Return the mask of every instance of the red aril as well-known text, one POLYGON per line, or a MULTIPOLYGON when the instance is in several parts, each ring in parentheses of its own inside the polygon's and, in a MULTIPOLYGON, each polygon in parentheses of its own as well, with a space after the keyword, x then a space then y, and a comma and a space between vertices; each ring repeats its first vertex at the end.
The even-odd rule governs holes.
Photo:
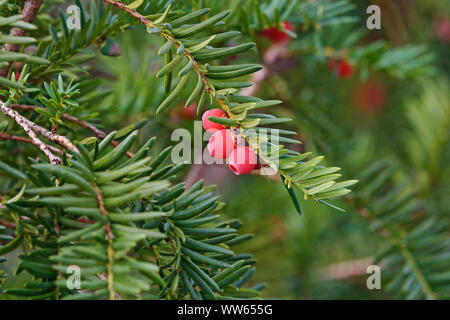
POLYGON ((381 109, 385 107, 387 100, 387 94, 385 88, 383 84, 377 81, 372 80, 364 83, 359 84, 355 89, 354 94, 354 99, 356 107, 365 113, 374 113, 381 109))
POLYGON ((352 65, 346 60, 342 60, 330 59, 328 62, 328 66, 329 70, 336 74, 339 78, 345 78, 349 77, 353 75, 354 69, 352 65))
MULTIPOLYGON (((268 38, 272 43, 288 43, 291 38, 287 33, 280 29, 275 27, 271 27, 261 31, 260 34, 264 37, 268 38)), ((292 24, 288 21, 284 21, 283 24, 284 29, 291 31, 295 30, 294 29, 292 24)))
POLYGON ((215 123, 209 120, 208 118, 211 117, 221 117, 226 118, 227 114, 221 109, 213 109, 205 112, 202 117, 202 121, 204 129, 209 132, 215 132, 226 128, 226 126, 221 124, 215 123))
POLYGON ((234 137, 233 133, 229 130, 224 129, 216 132, 212 135, 208 143, 207 147, 211 155, 212 156, 218 159, 223 159, 227 158, 229 154, 233 151, 234 145, 234 137))
POLYGON ((245 146, 237 146, 230 154, 228 159, 229 167, 236 175, 247 174, 254 170, 256 166, 257 162, 257 157, 255 153, 249 148, 245 146))

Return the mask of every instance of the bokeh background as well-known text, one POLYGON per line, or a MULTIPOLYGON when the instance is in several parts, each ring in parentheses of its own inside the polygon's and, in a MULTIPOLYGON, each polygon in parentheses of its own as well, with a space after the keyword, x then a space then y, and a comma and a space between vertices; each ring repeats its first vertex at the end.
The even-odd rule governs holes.
MULTIPOLYGON (((344 176, 349 179, 359 179, 363 171, 381 159, 394 169, 387 174, 394 182, 386 184, 380 179, 379 192, 388 194, 398 184, 404 183, 414 192, 413 199, 422 205, 421 214, 438 218, 444 226, 450 219, 449 141, 450 115, 449 75, 450 69, 450 1, 389 0, 375 1, 346 1, 349 9, 335 18, 344 17, 349 21, 324 25, 320 33, 304 26, 311 1, 299 1, 305 5, 288 15, 297 37, 281 44, 273 43, 259 33, 251 35, 244 32, 232 42, 257 41, 257 49, 225 63, 258 62, 271 72, 261 81, 257 82, 253 94, 265 99, 279 99, 284 101, 283 107, 272 110, 276 114, 294 119, 284 129, 295 130, 303 144, 296 146, 297 151, 310 151, 325 155, 327 165, 342 167, 344 176), (372 3, 381 7, 382 30, 366 29, 366 9, 372 3), (347 62, 351 68, 342 74, 333 62, 347 62)), ((345 209, 345 213, 309 200, 300 199, 303 215, 297 213, 283 184, 276 179, 252 175, 236 177, 224 166, 197 166, 184 173, 188 183, 200 178, 211 184, 216 184, 220 195, 227 204, 223 211, 226 216, 240 219, 244 224, 242 231, 253 234, 254 238, 240 246, 239 250, 253 254, 257 260, 253 283, 268 283, 262 297, 287 299, 393 299, 398 291, 386 288, 385 281, 393 270, 382 266, 382 290, 368 290, 366 286, 366 269, 380 253, 391 245, 377 226, 364 215, 364 203, 376 202, 377 198, 361 184, 353 186, 356 194, 365 192, 364 201, 355 206, 351 197, 331 203, 345 209)), ((167 145, 172 131, 180 126, 193 130, 193 120, 197 119, 195 108, 183 109, 183 100, 167 114, 155 118, 154 111, 164 96, 162 79, 155 79, 155 72, 161 65, 161 59, 155 55, 161 42, 155 37, 148 37, 143 28, 137 26, 115 39, 123 52, 119 57, 102 57, 87 63, 95 79, 83 83, 82 91, 92 89, 90 103, 94 104, 105 128, 120 127, 145 119, 150 119, 141 139, 156 135, 161 149, 167 145)), ((235 11, 245 1, 232 0, 228 1, 197 1, 218 11, 228 7, 235 11)), ((449 242, 448 227, 437 241, 449 242)), ((13 272, 15 261, 13 253, 7 267, 13 272)), ((271 1, 260 1, 263 5, 271 1)))

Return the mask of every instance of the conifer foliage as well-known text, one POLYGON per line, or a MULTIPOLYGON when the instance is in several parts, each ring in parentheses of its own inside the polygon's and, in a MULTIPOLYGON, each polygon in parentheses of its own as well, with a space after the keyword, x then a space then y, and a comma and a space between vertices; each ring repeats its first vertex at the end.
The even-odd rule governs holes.
MULTIPOLYGON (((159 45, 151 54, 161 57, 161 65, 154 75, 164 81, 163 97, 156 108, 146 113, 153 118, 163 117, 181 100, 186 107, 197 105, 197 115, 210 127, 223 129, 242 145, 223 152, 222 159, 242 149, 249 150, 262 168, 273 170, 284 185, 298 214, 303 213, 297 195, 341 211, 328 200, 344 197, 355 206, 371 207, 372 203, 367 203, 385 180, 393 175, 383 164, 377 164, 365 174, 361 190, 350 196, 351 188, 359 181, 342 179, 339 167, 322 165, 325 157, 297 151, 296 131, 285 130, 284 125, 293 120, 273 112, 284 103, 279 100, 266 100, 242 92, 253 85, 246 80, 264 67, 254 63, 233 63, 235 55, 255 57, 261 38, 283 46, 296 37, 296 28, 302 27, 306 40, 316 51, 317 60, 342 78, 353 77, 353 64, 365 65, 361 75, 371 68, 402 77, 431 73, 426 64, 432 59, 422 47, 392 49, 383 43, 334 52, 327 51, 322 48, 344 36, 346 25, 354 21, 354 17, 344 16, 354 8, 348 1, 323 1, 323 5, 295 0, 257 1, 234 1, 230 11, 216 1, 147 0, 121 1, 116 0, 74 1, 79 11, 79 29, 70 25, 72 17, 60 8, 58 20, 50 19, 44 14, 53 12, 54 4, 39 0, 12 1, 0 0, 0 45, 4 46, 0 54, 0 265, 7 261, 3 256, 21 247, 20 261, 14 275, 0 271, 0 287, 7 277, 28 273, 32 278, 20 287, 6 289, 9 296, 31 299, 242 299, 258 298, 265 284, 249 284, 256 261, 251 254, 237 253, 234 246, 251 239, 252 235, 239 233, 242 220, 222 218, 221 210, 225 205, 214 192, 214 186, 204 186, 202 179, 187 187, 181 176, 188 163, 172 163, 170 156, 173 147, 167 144, 162 151, 153 150, 158 137, 140 141, 142 128, 149 123, 143 120, 123 128, 107 128, 98 120, 100 103, 112 93, 101 89, 102 82, 89 67, 100 54, 111 57, 121 56, 122 50, 113 37, 140 27, 159 45), (320 34, 321 26, 341 28, 332 39, 320 34), (418 61, 399 68, 401 58, 406 54, 418 61), (242 41, 241 34, 256 41, 230 45, 230 41, 242 41), (302 9, 302 18, 298 19, 291 13, 302 9), (79 284, 71 276, 80 270, 79 284), (210 115, 212 110, 218 110, 221 116, 210 115)), ((436 290, 413 268, 392 280, 392 287, 409 298, 435 298, 447 288, 438 285, 436 290), (407 293, 402 284, 414 278, 413 291, 407 293)), ((408 224, 403 211, 396 211, 407 203, 410 211, 418 210, 415 203, 409 204, 410 196, 402 194, 400 199, 388 197, 377 200, 375 207, 387 210, 399 224, 408 224)), ((411 260, 408 248, 418 236, 426 232, 437 234, 441 231, 434 220, 430 219, 413 229, 406 244, 387 234, 407 262, 411 260)), ((396 252, 391 250, 379 257, 398 264, 396 252)), ((341 44, 352 48, 359 38, 357 34, 341 44)), ((255 164, 245 169, 233 164, 237 172, 250 173, 255 164)), ((443 249, 432 242, 428 250, 435 252, 443 249)), ((429 271, 438 274, 443 270, 438 268, 429 271)))
MULTIPOLYGON (((222 221, 217 214, 222 205, 208 187, 199 181, 187 189, 183 183, 177 183, 175 174, 185 167, 185 163, 162 165, 170 152, 170 146, 152 160, 148 153, 155 140, 150 138, 134 155, 130 150, 136 140, 141 123, 107 134, 79 117, 90 117, 86 108, 93 100, 83 98, 87 80, 75 82, 60 71, 87 72, 78 65, 93 58, 92 52, 85 49, 92 44, 98 43, 103 54, 115 56, 121 53, 111 36, 136 23, 145 25, 150 36, 159 37, 164 41, 157 54, 164 55, 164 66, 155 77, 164 77, 167 96, 156 110, 157 115, 172 107, 190 81, 196 83, 185 104, 196 102, 200 113, 206 100, 217 103, 227 114, 227 118, 209 117, 210 121, 235 128, 244 139, 250 140, 245 131, 290 121, 267 114, 250 113, 255 109, 272 107, 282 103, 237 94, 240 89, 251 84, 233 80, 260 70, 261 66, 253 64, 219 66, 214 61, 251 49, 255 44, 247 43, 233 47, 216 47, 222 42, 239 34, 233 31, 216 34, 211 33, 231 12, 225 11, 208 16, 210 10, 205 8, 194 10, 172 1, 138 1, 128 4, 111 0, 89 2, 87 7, 77 0, 81 21, 81 29, 69 29, 65 12, 60 11, 59 24, 48 24, 48 36, 39 37, 1 35, 2 43, 19 45, 0 54, 2 71, 1 112, 9 120, 5 129, 20 132, 19 127, 27 136, 2 133, 3 139, 34 144, 42 153, 38 159, 32 150, 24 167, 14 167, 14 163, 0 162, 2 173, 8 177, 3 185, 7 187, 1 207, 2 215, 13 229, 9 235, 2 225, 2 255, 25 243, 27 248, 15 273, 27 272, 34 277, 21 288, 7 290, 7 294, 34 299, 109 299, 134 297, 211 299, 257 297, 262 286, 241 288, 254 271, 251 255, 233 253, 232 246, 250 238, 236 233, 242 223, 236 220, 222 221), (68 268, 75 265, 81 268, 81 287, 68 289, 68 268), (66 129, 76 126, 90 130, 95 136, 86 139, 66 129), (28 48, 28 53, 18 52, 22 46, 28 48)), ((288 188, 297 187, 316 201, 345 195, 353 181, 335 184, 337 168, 315 168, 322 156, 303 162, 311 155, 295 153, 258 135, 251 144, 263 161, 278 170, 288 188), (275 158, 281 159, 279 168, 271 163, 275 158)), ((31 0, 25 2, 21 15, 19 6, 11 8, 16 12, 0 19, 2 26, 33 31, 38 27, 22 20, 23 15, 32 21, 43 3, 31 0)), ((279 141, 289 143, 297 141, 280 136, 279 141)))

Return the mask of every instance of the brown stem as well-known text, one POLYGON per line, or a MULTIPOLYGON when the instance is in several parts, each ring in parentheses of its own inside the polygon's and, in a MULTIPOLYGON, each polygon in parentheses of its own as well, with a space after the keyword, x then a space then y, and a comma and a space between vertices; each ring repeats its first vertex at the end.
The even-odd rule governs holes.
POLYGON ((19 114, 19 113, 13 110, 8 107, 0 100, 0 110, 1 112, 15 120, 18 125, 24 129, 24 130, 31 139, 31 142, 39 148, 49 159, 52 164, 56 164, 61 162, 60 158, 54 155, 47 146, 47 145, 40 140, 37 136, 33 130, 32 124, 36 126, 35 124, 19 114))
MULTIPOLYGON (((44 0, 26 0, 23 7, 22 12, 22 21, 30 23, 33 21, 43 1, 44 0)), ((21 28, 13 27, 10 32, 10 36, 24 36, 27 31, 21 28)), ((13 52, 18 52, 20 48, 20 45, 14 44, 8 44, 8 43, 4 45, 3 50, 13 52)), ((0 70, 0 77, 6 77, 8 73, 10 67, 9 65, 4 68, 0 70)))
MULTIPOLYGON (((109 295, 110 300, 115 300, 116 296, 115 290, 113 285, 114 283, 114 276, 112 271, 114 260, 114 252, 112 246, 112 241, 114 238, 114 234, 111 228, 111 224, 109 222, 105 225, 106 237, 107 242, 108 240, 107 253, 108 258, 107 271, 107 279, 109 295)), ((107 211, 105 207, 102 195, 100 190, 96 183, 94 183, 94 188, 96 192, 97 198, 97 202, 102 215, 106 217, 107 215, 107 211)))
MULTIPOLYGON (((27 143, 33 143, 32 139, 19 136, 12 135, 5 133, 0 133, 0 139, 5 140, 17 141, 27 143)), ((47 145, 47 148, 51 150, 53 152, 62 155, 64 154, 64 151, 55 147, 51 146, 52 145, 47 145)))
MULTIPOLYGON (((40 134, 49 140, 67 149, 75 152, 79 152, 78 150, 69 139, 64 136, 58 135, 44 128, 25 118, 24 118, 28 123, 28 124, 32 129, 40 134)), ((33 111, 39 107, 36 106, 22 105, 12 104, 9 108, 31 111, 33 111)))
MULTIPOLYGON (((106 132, 103 131, 99 129, 87 122, 79 119, 75 117, 68 114, 63 114, 62 117, 67 120, 78 125, 79 126, 84 128, 92 132, 96 137, 100 139, 104 139, 107 135, 106 132)), ((29 105, 24 105, 14 104, 9 107, 16 109, 27 111, 34 111, 38 108, 40 108, 40 107, 29 105)), ((119 143, 118 141, 113 140, 110 144, 115 147, 120 144, 119 143)), ((132 152, 126 152, 126 156, 130 158, 134 156, 132 152)), ((47 110, 46 108, 42 108, 42 109, 47 110)))
POLYGON ((28 124, 33 131, 37 132, 43 136, 50 141, 55 143, 63 147, 64 148, 78 153, 79 151, 78 150, 69 139, 64 136, 59 135, 55 134, 48 130, 23 117, 24 121, 28 124))
POLYGON ((63 114, 62 117, 67 120, 78 125, 79 126, 84 128, 92 132, 97 137, 101 139, 103 139, 105 138, 107 134, 103 131, 99 129, 87 122, 79 119, 68 114, 63 114))

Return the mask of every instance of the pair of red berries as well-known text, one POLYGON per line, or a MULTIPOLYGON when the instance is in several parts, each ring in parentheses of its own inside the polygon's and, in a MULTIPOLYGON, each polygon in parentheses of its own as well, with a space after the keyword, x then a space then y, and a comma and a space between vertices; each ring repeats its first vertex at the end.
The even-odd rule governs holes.
POLYGON ((236 145, 236 138, 232 131, 227 129, 225 125, 220 124, 210 121, 208 117, 222 117, 226 119, 227 115, 222 109, 213 109, 205 112, 202 117, 203 128, 207 131, 213 133, 213 134, 209 140, 207 148, 211 155, 212 156, 218 159, 228 159, 228 163, 229 167, 236 175, 247 174, 254 170, 258 163, 256 155, 253 150, 246 146, 236 145))

